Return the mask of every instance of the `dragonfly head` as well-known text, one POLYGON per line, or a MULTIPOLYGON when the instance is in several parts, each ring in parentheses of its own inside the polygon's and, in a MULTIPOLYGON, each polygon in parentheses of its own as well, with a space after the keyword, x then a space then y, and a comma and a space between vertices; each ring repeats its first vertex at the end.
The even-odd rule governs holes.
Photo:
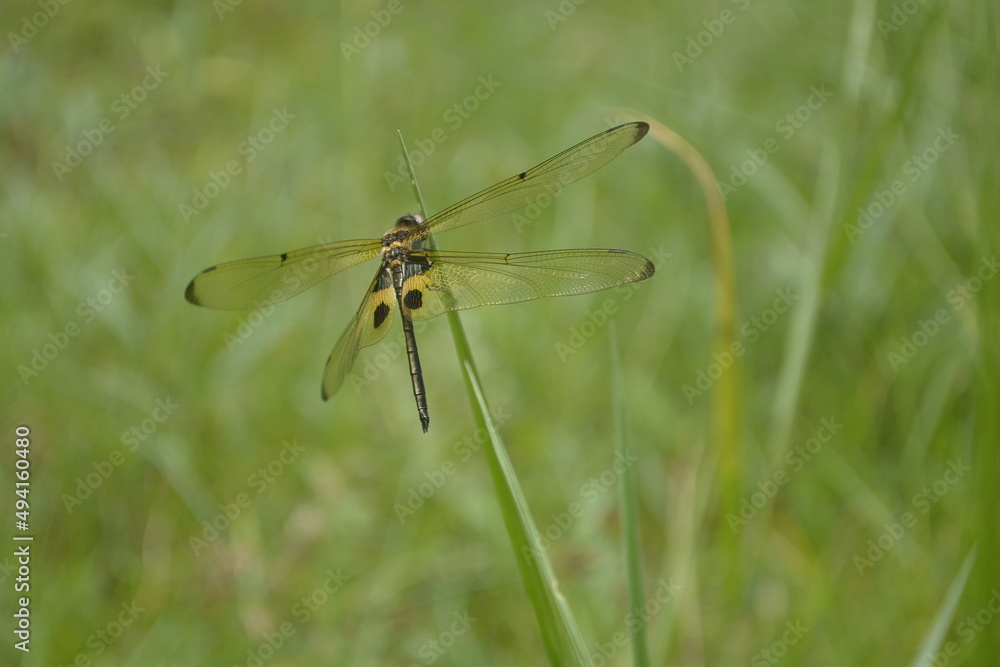
POLYGON ((394 226, 394 230, 407 230, 416 227, 424 222, 424 218, 418 214, 407 214, 397 219, 394 226))
MULTIPOLYGON (((410 236, 412 231, 424 222, 424 218, 417 214, 407 214, 397 219, 392 229, 383 236, 382 241, 383 248, 388 248, 403 242, 410 236)), ((419 241, 412 242, 414 248, 419 248, 419 241)))

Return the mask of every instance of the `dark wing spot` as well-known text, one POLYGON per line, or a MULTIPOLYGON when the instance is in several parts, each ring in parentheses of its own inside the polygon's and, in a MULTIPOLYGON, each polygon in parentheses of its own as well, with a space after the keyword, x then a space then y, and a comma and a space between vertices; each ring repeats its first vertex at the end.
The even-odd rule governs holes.
POLYGON ((185 297, 187 301, 191 303, 197 305, 201 305, 195 293, 195 282, 193 279, 187 286, 185 292, 185 297))
POLYGON ((375 308, 373 322, 374 328, 377 329, 382 325, 390 313, 390 308, 384 301, 375 308))
POLYGON ((404 305, 411 310, 419 309, 422 306, 423 296, 421 291, 417 289, 412 289, 405 294, 403 301, 404 305))
POLYGON ((283 264, 287 259, 288 254, 287 253, 283 253, 280 255, 280 259, 283 264))
POLYGON ((526 175, 526 172, 522 172, 518 175, 517 179, 521 180, 525 179, 526 175))

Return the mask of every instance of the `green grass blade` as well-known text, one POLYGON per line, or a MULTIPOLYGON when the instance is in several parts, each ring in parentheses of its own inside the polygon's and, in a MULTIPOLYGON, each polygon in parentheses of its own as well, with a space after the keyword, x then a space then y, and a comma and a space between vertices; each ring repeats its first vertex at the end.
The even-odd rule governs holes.
MULTIPOLYGON (((410 181, 420 213, 424 218, 428 217, 426 210, 412 164, 400 130, 396 130, 407 169, 410 176, 410 181)), ((433 242, 430 243, 433 247, 433 242)))
MULTIPOLYGON (((477 425, 488 434, 483 447, 510 542, 529 598, 533 607, 540 629, 542 642, 552 665, 591 665, 582 636, 565 599, 559 590, 557 581, 510 460, 493 424, 467 338, 457 313, 450 311, 447 315, 477 425)), ((426 217, 426 210, 401 133, 400 143, 421 214, 426 217)), ((430 235, 424 244, 430 248, 437 247, 430 235)))
MULTIPOLYGON (((639 530, 638 499, 634 465, 626 465, 622 475, 622 498, 623 536, 629 604, 629 610, 641 610, 644 605, 644 587, 639 530)), ((613 397, 618 451, 620 460, 628 462, 632 461, 618 346, 616 325, 611 321, 609 328, 613 397)), ((633 664, 637 667, 647 667, 651 664, 646 634, 646 623, 628 624, 631 637, 633 664)))
MULTIPOLYGON (((736 269, 731 227, 725 202, 718 187, 718 180, 704 156, 681 135, 654 118, 630 109, 624 109, 624 113, 650 123, 650 137, 677 156, 689 170, 697 183, 706 207, 712 261, 713 289, 713 335, 712 348, 714 355, 728 355, 737 341, 736 269)), ((727 512, 739 503, 738 493, 744 466, 744 454, 740 436, 742 409, 739 381, 742 359, 736 355, 728 372, 724 373, 712 387, 712 422, 714 447, 720 478, 718 486, 725 494, 721 499, 727 512)), ((720 531, 720 538, 728 540, 732 533, 726 528, 720 531)))
POLYGON ((559 590, 557 581, 510 460, 489 416, 489 410, 471 359, 465 359, 463 363, 467 387, 474 398, 473 407, 478 424, 487 431, 488 436, 483 448, 489 466, 509 537, 525 587, 533 606, 550 663, 554 665, 591 665, 583 639, 565 599, 559 590))
POLYGON ((934 664, 933 659, 939 650, 950 626, 976 557, 976 549, 974 546, 970 551, 959 570, 956 574, 939 608, 933 623, 910 665, 914 667, 929 667, 934 664))

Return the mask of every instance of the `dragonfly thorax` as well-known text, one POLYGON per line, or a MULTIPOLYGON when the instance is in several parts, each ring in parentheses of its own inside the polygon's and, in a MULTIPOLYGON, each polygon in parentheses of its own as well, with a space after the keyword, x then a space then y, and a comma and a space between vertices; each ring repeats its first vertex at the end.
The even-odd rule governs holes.
POLYGON ((419 241, 406 241, 411 237, 413 230, 424 223, 424 218, 417 214, 407 214, 397 219, 393 228, 382 237, 382 241, 383 253, 387 253, 389 249, 401 247, 407 250, 420 247, 419 241))

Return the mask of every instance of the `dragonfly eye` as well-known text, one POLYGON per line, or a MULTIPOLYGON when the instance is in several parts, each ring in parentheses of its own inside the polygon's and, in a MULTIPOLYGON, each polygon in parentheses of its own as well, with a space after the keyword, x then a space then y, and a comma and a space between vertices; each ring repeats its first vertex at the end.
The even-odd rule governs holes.
POLYGON ((424 218, 417 214, 407 214, 397 219, 397 220, 394 226, 395 229, 416 227, 424 222, 424 218))

